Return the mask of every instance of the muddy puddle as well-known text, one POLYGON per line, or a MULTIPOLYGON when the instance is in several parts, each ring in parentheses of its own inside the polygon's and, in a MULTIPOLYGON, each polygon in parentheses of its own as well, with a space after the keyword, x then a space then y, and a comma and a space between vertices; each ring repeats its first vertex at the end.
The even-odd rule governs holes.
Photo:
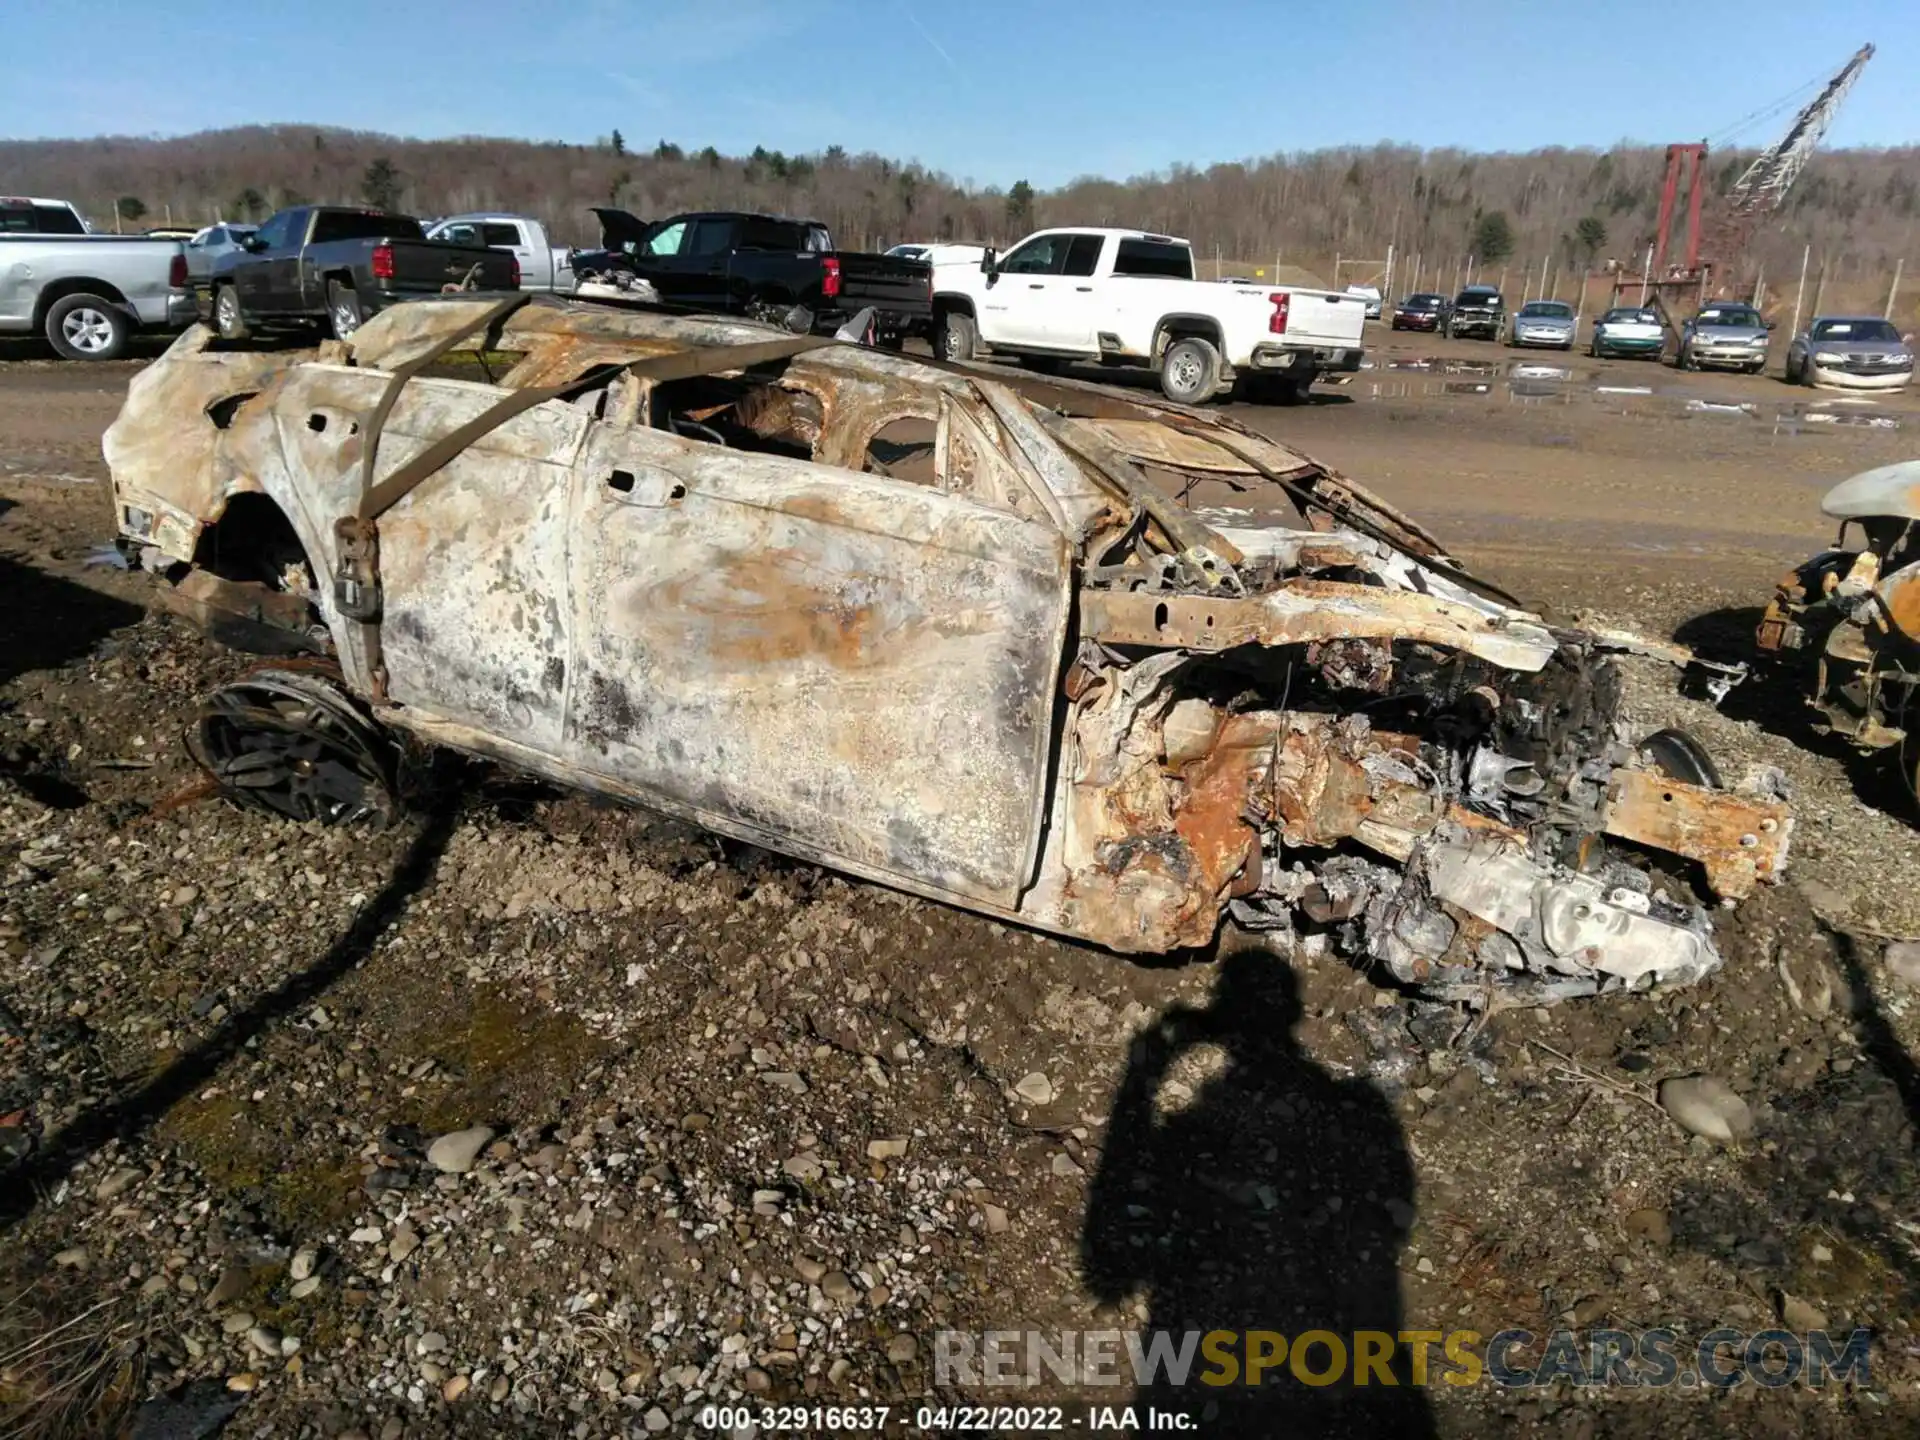
POLYGON ((1365 361, 1362 370, 1374 372, 1355 386, 1359 393, 1382 400, 1440 397, 1525 404, 1590 404, 1627 418, 1662 417, 1770 425, 1774 436, 1827 433, 1841 427, 1896 432, 1906 424, 1901 417, 1878 410, 1873 398, 1845 396, 1783 403, 1770 398, 1732 399, 1682 383, 1650 377, 1645 381, 1602 379, 1600 373, 1572 364, 1527 360, 1464 360, 1436 357, 1365 361))

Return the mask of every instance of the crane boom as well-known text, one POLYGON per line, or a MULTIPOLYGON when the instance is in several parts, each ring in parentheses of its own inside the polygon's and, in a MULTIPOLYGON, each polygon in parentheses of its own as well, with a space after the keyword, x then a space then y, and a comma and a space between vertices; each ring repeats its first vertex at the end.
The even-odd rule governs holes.
POLYGON ((1814 99, 1797 116, 1784 136, 1749 165, 1732 187, 1728 200, 1729 208, 1737 215, 1763 215, 1778 208, 1824 135, 1849 90, 1876 49, 1871 43, 1862 46, 1814 99))

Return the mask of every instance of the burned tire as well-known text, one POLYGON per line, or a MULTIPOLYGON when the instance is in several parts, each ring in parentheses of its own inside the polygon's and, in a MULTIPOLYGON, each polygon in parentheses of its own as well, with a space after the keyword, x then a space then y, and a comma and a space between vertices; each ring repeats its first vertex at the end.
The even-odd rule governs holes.
POLYGON ((403 812, 397 784, 397 748, 325 668, 264 667, 205 696, 187 741, 193 758, 234 804, 300 822, 315 821, 324 825, 364 824, 383 829, 403 812))
POLYGON ((130 331, 128 317, 118 306, 98 295, 82 293, 64 296, 48 308, 43 325, 45 337, 58 355, 69 360, 111 360, 119 357, 124 351, 130 331))
POLYGON ((951 362, 964 362, 974 358, 977 344, 977 328, 972 317, 963 313, 949 310, 941 313, 936 325, 934 350, 938 358, 951 362))
POLYGON ((248 339, 250 334, 235 288, 230 284, 217 286, 213 292, 212 311, 214 329, 221 339, 236 342, 248 339))
POLYGON ((1173 341, 1163 354, 1159 371, 1160 387, 1168 399, 1180 404, 1199 405, 1211 399, 1220 387, 1222 364, 1220 352, 1210 341, 1198 336, 1188 336, 1173 341))
POLYGON ((326 297, 328 327, 334 339, 343 341, 348 339, 364 324, 365 312, 356 292, 352 287, 337 280, 327 282, 326 297))

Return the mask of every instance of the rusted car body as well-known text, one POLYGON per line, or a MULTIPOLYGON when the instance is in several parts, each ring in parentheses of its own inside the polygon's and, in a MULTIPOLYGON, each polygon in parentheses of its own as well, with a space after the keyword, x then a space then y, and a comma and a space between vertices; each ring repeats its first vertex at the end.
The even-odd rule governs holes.
POLYGON ((1920 682, 1920 554, 1920 462, 1907 461, 1866 471, 1836 485, 1822 500, 1822 512, 1841 523, 1834 548, 1819 553, 1781 579, 1759 625, 1755 641, 1765 655, 1810 657, 1808 702, 1819 715, 1815 728, 1844 738, 1865 753, 1898 750, 1901 775, 1909 791, 1920 797, 1920 742, 1913 736, 1915 689, 1920 682), (1858 525, 1858 544, 1849 545, 1849 532, 1858 525))
POLYGON ((210 696, 197 753, 234 796, 321 821, 392 811, 386 738, 398 732, 680 816, 724 834, 950 903, 1131 953, 1207 945, 1229 913, 1253 929, 1315 931, 1423 992, 1473 1001, 1536 1000, 1695 979, 1719 964, 1704 906, 1661 890, 1610 838, 1694 859, 1722 898, 1780 878, 1792 825, 1784 806, 1659 769, 1618 731, 1615 660, 1632 642, 1550 626, 1465 573, 1421 527, 1337 472, 1219 416, 1088 385, 958 367, 736 324, 562 302, 449 299, 396 306, 343 342, 292 353, 220 352, 196 329, 138 377, 106 444, 125 547, 198 619, 272 632, 325 655, 210 696), (1252 497, 1268 524, 1215 524, 1169 497, 1209 483, 1252 497))

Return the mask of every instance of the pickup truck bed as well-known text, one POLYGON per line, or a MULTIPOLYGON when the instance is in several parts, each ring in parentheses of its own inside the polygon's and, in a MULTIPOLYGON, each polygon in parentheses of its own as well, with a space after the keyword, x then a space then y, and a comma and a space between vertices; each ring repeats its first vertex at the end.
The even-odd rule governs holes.
POLYGON ((687 310, 750 315, 802 332, 830 332, 862 308, 873 307, 882 337, 927 331, 931 321, 931 268, 923 261, 881 254, 835 251, 829 231, 816 222, 736 212, 701 212, 647 224, 623 210, 597 206, 605 250, 575 256, 575 273, 582 281, 625 273, 651 285, 661 304, 687 310))
POLYGON ((1303 399, 1316 377, 1358 369, 1363 351, 1365 299, 1312 287, 1197 281, 1190 244, 1176 237, 1099 226, 1038 231, 1000 258, 988 250, 978 263, 938 263, 935 273, 936 353, 954 362, 971 359, 982 349, 1019 356, 1029 367, 1043 369, 1070 360, 1155 368, 1168 399, 1199 405, 1237 384, 1252 399, 1303 399))
POLYGON ((178 330, 192 324, 195 311, 182 241, 135 236, 0 233, 0 333, 41 333, 63 359, 106 360, 122 355, 129 337, 139 330, 178 330))
POLYGON ((252 330, 325 325, 337 339, 351 335, 366 318, 396 301, 453 290, 510 291, 519 288, 518 264, 511 253, 486 246, 425 239, 417 219, 345 207, 295 207, 270 217, 244 249, 215 262, 206 303, 214 326, 225 339, 244 339, 252 330))

